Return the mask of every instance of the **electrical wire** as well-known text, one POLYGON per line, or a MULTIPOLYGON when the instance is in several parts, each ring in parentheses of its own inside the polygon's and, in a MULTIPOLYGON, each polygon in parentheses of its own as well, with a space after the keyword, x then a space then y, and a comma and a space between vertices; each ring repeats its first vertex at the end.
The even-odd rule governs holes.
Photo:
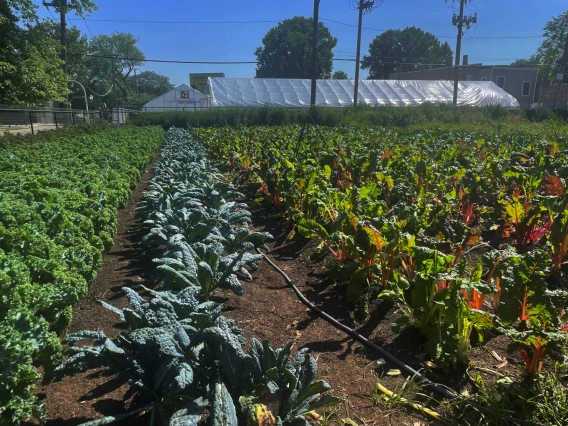
MULTIPOLYGON (((257 61, 188 61, 176 60, 154 59, 141 59, 136 61, 142 62, 165 63, 192 64, 230 65, 253 64, 259 65, 261 63, 257 61)), ((447 67, 447 64, 443 63, 405 62, 407 61, 384 61, 381 59, 377 59, 367 62, 371 63, 405 65, 430 66, 447 67)), ((105 59, 111 59, 129 61, 134 60, 130 58, 106 55, 88 54, 83 56, 105 59)), ((352 58, 332 58, 332 61, 337 61, 356 62, 356 59, 352 58)), ((500 65, 493 65, 491 66, 510 67, 508 66, 515 67, 515 65, 505 64, 500 65)), ((536 64, 528 64, 523 66, 540 66, 544 64, 534 63, 536 64)), ((501 60, 498 58, 493 58, 494 61, 501 60)))
MULTIPOLYGON (((277 24, 283 21, 269 20, 232 21, 169 21, 147 20, 108 19, 97 19, 89 18, 84 21, 99 22, 132 23, 147 24, 163 24, 167 25, 188 24, 195 25, 204 24, 213 25, 217 24, 222 25, 229 25, 236 24, 240 25, 255 24, 263 24, 268 23, 273 24, 277 24)), ((540 38, 545 38, 541 35, 528 35, 526 36, 488 36, 480 37, 476 36, 470 39, 517 39, 540 38)), ((354 28, 358 28, 357 24, 352 24, 331 19, 324 18, 320 18, 320 20, 354 28)), ((386 32, 388 30, 369 27, 362 27, 363 30, 374 31, 380 33, 386 32)), ((439 38, 452 39, 456 38, 456 36, 436 35, 439 38)))
POLYGON ((100 97, 102 97, 106 96, 112 91, 113 87, 113 85, 111 85, 110 89, 105 94, 101 95, 97 93, 91 88, 85 84, 86 87, 94 94, 100 97))
POLYGON ((93 37, 93 36, 91 32, 90 28, 85 18, 82 19, 86 26, 89 34, 92 39, 93 37))
POLYGON ((264 20, 238 21, 168 21, 146 20, 136 20, 114 19, 94 19, 90 18, 86 20, 93 22, 105 22, 128 23, 133 23, 156 24, 175 24, 173 25, 182 24, 206 24, 210 25, 215 24, 219 24, 223 25, 228 24, 249 24, 272 23, 279 23, 282 21, 264 20))

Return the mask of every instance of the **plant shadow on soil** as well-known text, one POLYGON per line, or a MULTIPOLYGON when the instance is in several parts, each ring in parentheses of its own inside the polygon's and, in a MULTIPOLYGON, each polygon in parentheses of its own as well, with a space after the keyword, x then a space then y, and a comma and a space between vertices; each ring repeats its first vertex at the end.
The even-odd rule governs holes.
MULTIPOLYGON (((141 284, 150 288, 155 268, 151 260, 151 254, 141 242, 148 229, 136 211, 137 204, 142 200, 149 182, 153 175, 153 166, 159 157, 158 153, 152 163, 148 165, 138 185, 133 190, 130 198, 125 207, 118 212, 118 224, 113 246, 109 252, 103 254, 103 263, 97 272, 97 277, 90 286, 87 296, 74 307, 72 322, 63 334, 67 334, 83 330, 99 330, 104 332, 109 338, 113 338, 127 328, 125 323, 118 320, 116 314, 102 307, 97 301, 102 300, 120 309, 129 306, 122 287, 129 287, 138 291, 142 290, 141 284)), ((115 374, 104 368, 100 368, 64 378, 61 381, 38 387, 37 396, 47 404, 47 426, 66 426, 77 425, 104 416, 116 416, 141 406, 144 401, 134 395, 133 389, 115 374)), ((114 424, 121 426, 149 424, 149 417, 145 415, 134 418, 125 419, 114 424)), ((27 425, 38 424, 30 421, 27 425)))
MULTIPOLYGON (((244 331, 248 341, 253 337, 270 340, 275 348, 293 339, 295 350, 306 347, 318 361, 319 378, 329 381, 334 394, 345 399, 337 416, 365 420, 374 425, 410 425, 428 420, 416 412, 404 410, 389 411, 374 404, 367 396, 378 380, 390 390, 400 389, 404 381, 403 376, 391 377, 385 374, 391 368, 399 368, 388 363, 381 367, 376 363, 381 357, 324 321, 302 304, 280 276, 265 262, 261 262, 251 281, 243 283, 245 294, 241 298, 228 290, 219 289, 212 299, 225 306, 224 314, 235 320, 244 331)), ((269 255, 286 273, 311 302, 341 322, 359 332, 415 369, 425 372, 430 378, 460 390, 468 385, 464 371, 448 374, 427 371, 423 365, 427 359, 421 350, 424 340, 415 328, 407 328, 397 335, 391 331, 391 323, 399 314, 395 305, 383 299, 371 301, 369 317, 363 319, 357 316, 353 307, 344 299, 346 284, 337 283, 329 275, 329 258, 312 262, 309 257, 319 242, 296 235, 292 241, 285 238, 293 227, 281 214, 262 204, 251 207, 253 230, 273 233, 275 241, 269 244, 269 255)), ((135 211, 136 204, 141 200, 152 173, 149 167, 124 210, 119 212, 119 225, 113 248, 106 254, 97 279, 91 286, 87 297, 75 307, 73 320, 67 332, 83 330, 102 330, 111 338, 126 328, 125 324, 117 321, 115 314, 101 307, 96 300, 103 300, 119 308, 127 307, 127 301, 121 287, 129 287, 138 291, 153 286, 155 268, 151 260, 153 256, 141 242, 147 230, 135 211)), ((48 425, 75 425, 103 416, 118 415, 142 405, 144 401, 134 396, 129 386, 103 368, 65 378, 60 382, 39 387, 38 393, 47 403, 48 425)), ((477 348, 472 351, 472 362, 480 366, 492 367, 489 348, 504 356, 504 346, 507 342, 501 336, 487 341, 488 350, 477 348)), ((115 423, 122 426, 149 424, 149 415, 144 415, 115 423)), ((518 372, 512 361, 501 373, 514 377, 518 372)))
MULTIPOLYGON (((508 355, 506 351, 509 341, 505 336, 491 334, 486 336, 483 346, 472 348, 470 366, 457 367, 448 373, 431 366, 424 351, 425 338, 416 328, 408 327, 395 334, 391 329, 391 323, 402 314, 396 305, 384 299, 371 301, 370 314, 365 318, 359 318, 354 307, 345 300, 346 283, 336 283, 328 272, 334 265, 330 255, 323 259, 311 260, 310 256, 318 244, 318 240, 307 240, 297 234, 290 242, 286 238, 292 226, 268 205, 264 204, 253 210, 253 225, 257 231, 270 232, 275 236, 275 241, 271 243, 269 255, 312 303, 342 323, 352 328, 433 381, 447 386, 459 393, 464 390, 473 391, 473 386, 466 369, 487 368, 516 379, 521 376, 521 358, 516 354, 508 355), (496 371, 497 361, 491 356, 491 350, 510 362, 496 371)), ((264 335, 282 344, 290 338, 289 329, 293 326, 298 347, 308 347, 324 364, 322 368, 333 371, 325 377, 335 389, 339 389, 351 404, 361 404, 360 394, 370 391, 367 366, 374 364, 381 356, 329 325, 314 312, 290 307, 292 303, 300 304, 294 293, 287 286, 281 276, 268 267, 262 269, 254 278, 255 292, 245 288, 246 304, 234 302, 236 297, 226 293, 225 303, 229 305, 228 316, 235 318, 244 329, 248 337, 264 335), (279 321, 271 323, 264 318, 253 318, 245 312, 247 306, 262 304, 271 299, 278 299, 278 311, 289 314, 279 321)), ((390 368, 400 368, 387 362, 384 367, 372 368, 381 383, 391 390, 399 389, 404 381, 402 376, 391 377, 384 375, 390 368)), ((387 424, 384 409, 366 404, 364 411, 366 419, 373 419, 378 424, 387 424)), ((414 424, 415 418, 424 419, 412 412, 397 413, 398 424, 414 424)), ((442 398, 426 389, 422 391, 439 400, 442 398)), ((377 377, 373 377, 371 382, 376 383, 377 377)), ((343 410, 343 416, 349 414, 343 410)))

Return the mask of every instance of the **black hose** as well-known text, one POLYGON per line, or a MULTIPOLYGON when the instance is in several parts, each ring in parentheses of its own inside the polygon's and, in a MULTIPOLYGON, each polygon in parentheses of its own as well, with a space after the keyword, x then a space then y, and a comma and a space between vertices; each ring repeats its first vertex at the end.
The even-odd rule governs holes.
MULTIPOLYGON (((347 334, 380 354, 394 364, 411 375, 415 377, 421 382, 447 398, 463 402, 478 410, 487 411, 487 409, 478 405, 472 401, 468 400, 443 386, 433 382, 414 369, 354 330, 341 323, 314 305, 307 299, 286 274, 263 253, 257 247, 256 251, 263 256, 266 261, 284 278, 286 282, 293 290, 302 303, 336 328, 341 330, 347 334)), ((521 419, 510 417, 504 417, 504 420, 521 425, 528 425, 527 422, 521 419)))

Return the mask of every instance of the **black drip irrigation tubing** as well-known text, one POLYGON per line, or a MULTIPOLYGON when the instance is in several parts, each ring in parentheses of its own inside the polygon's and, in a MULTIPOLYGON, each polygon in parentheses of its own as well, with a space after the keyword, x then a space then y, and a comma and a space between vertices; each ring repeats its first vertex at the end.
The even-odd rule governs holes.
MULTIPOLYGON (((343 324, 310 302, 296 286, 284 271, 283 271, 263 253, 257 247, 256 251, 263 256, 266 261, 283 277, 286 282, 293 290, 301 302, 316 314, 336 328, 342 331, 380 354, 385 358, 409 374, 415 377, 421 382, 443 396, 450 399, 462 402, 480 411, 490 411, 485 407, 483 407, 459 395, 445 387, 432 381, 382 348, 352 329, 343 324)), ((523 425, 530 425, 524 420, 512 417, 506 416, 503 419, 514 424, 523 425)))

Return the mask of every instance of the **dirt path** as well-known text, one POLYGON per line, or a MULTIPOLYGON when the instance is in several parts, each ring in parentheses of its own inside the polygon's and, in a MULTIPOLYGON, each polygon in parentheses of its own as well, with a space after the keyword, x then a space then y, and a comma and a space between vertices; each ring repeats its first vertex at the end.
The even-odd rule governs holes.
MULTIPOLYGON (((346 400, 338 409, 332 421, 349 417, 360 425, 415 425, 425 418, 410 412, 395 410, 389 411, 373 402, 371 395, 377 379, 379 357, 316 315, 298 300, 292 289, 288 287, 283 278, 265 261, 253 275, 253 282, 243 283, 246 292, 240 298, 228 290, 218 289, 215 300, 226 305, 225 315, 235 320, 244 331, 248 340, 255 336, 258 340, 269 339, 274 347, 282 346, 290 341, 294 341, 293 353, 302 348, 308 347, 318 362, 318 376, 332 386, 333 394, 346 400)), ((327 278, 325 262, 312 262, 309 257, 318 242, 305 240, 300 237, 291 242, 285 240, 286 222, 276 220, 266 222, 267 215, 262 209, 253 214, 258 230, 267 231, 278 237, 275 243, 270 244, 270 257, 291 279, 311 302, 349 327, 357 327, 350 315, 350 308, 343 303, 345 289, 327 278)), ((391 306, 383 303, 382 307, 376 307, 373 319, 359 328, 360 332, 367 336, 375 332, 376 324, 384 318, 391 306)), ((406 346, 409 352, 414 350, 415 342, 406 346)), ((401 385, 400 378, 390 381, 401 385)))
MULTIPOLYGON (((148 165, 139 183, 132 193, 124 209, 118 212, 118 228, 111 251, 103 255, 103 263, 98 272, 97 278, 90 286, 88 295, 74 308, 72 321, 65 333, 70 333, 82 330, 102 330, 110 338, 116 337, 123 328, 116 315, 100 306, 96 301, 101 300, 121 308, 127 306, 127 301, 121 288, 126 286, 136 288, 148 279, 153 268, 151 262, 146 261, 145 249, 139 243, 143 235, 142 221, 137 217, 135 209, 142 198, 154 173, 153 166, 159 157, 158 153, 152 163, 148 165)), ((129 387, 123 383, 115 376, 103 369, 99 369, 65 378, 60 382, 41 387, 37 390, 45 399, 47 409, 48 425, 75 425, 107 415, 115 415, 125 411, 132 399, 128 393, 129 387)))
MULTIPOLYGON (((302 304, 280 276, 266 262, 262 262, 252 281, 244 284, 245 294, 241 298, 226 290, 217 290, 214 300, 225 305, 225 315, 235 319, 248 338, 269 339, 276 348, 291 340, 295 340, 294 351, 307 346, 318 361, 319 377, 330 382, 334 394, 345 399, 346 403, 338 408, 334 420, 349 417, 361 425, 426 425, 426 419, 419 414, 397 407, 387 409, 373 401, 373 390, 378 380, 394 392, 403 384, 403 378, 385 376, 386 371, 396 366, 387 364, 379 366, 379 357, 313 314, 302 304)), ((375 301, 372 306, 372 313, 366 321, 358 323, 344 297, 346 288, 327 278, 328 262, 312 262, 309 258, 317 242, 297 238, 290 242, 285 240, 287 224, 281 219, 271 219, 270 212, 257 208, 253 215, 255 229, 273 232, 278 239, 270 245, 272 259, 287 273, 309 300, 340 321, 370 338, 396 356, 416 369, 424 369, 426 360, 420 347, 424 340, 411 329, 395 335, 390 328, 392 321, 398 314, 392 305, 384 301, 375 301)), ((112 250, 106 254, 97 279, 91 286, 88 296, 75 308, 73 320, 67 332, 82 330, 103 330, 108 337, 115 337, 123 328, 114 314, 97 304, 97 300, 103 300, 117 307, 125 307, 127 303, 121 288, 125 286, 136 288, 149 280, 153 267, 150 256, 140 244, 144 231, 140 220, 135 213, 136 205, 141 199, 153 174, 152 164, 147 169, 125 208, 119 212, 118 230, 112 250)), ((48 425, 75 425, 107 415, 121 414, 131 406, 132 398, 127 386, 103 368, 69 377, 39 389, 47 404, 48 425)), ((466 377, 463 372, 455 374, 430 373, 429 377, 458 389, 467 385, 466 377)), ((502 355, 505 342, 495 338, 484 348, 474 349, 472 357, 480 366, 487 362, 489 349, 497 349, 502 355)), ((121 423, 123 426, 148 424, 148 418, 140 418, 121 423)), ((504 372, 514 377, 514 366, 508 366, 504 372)))

